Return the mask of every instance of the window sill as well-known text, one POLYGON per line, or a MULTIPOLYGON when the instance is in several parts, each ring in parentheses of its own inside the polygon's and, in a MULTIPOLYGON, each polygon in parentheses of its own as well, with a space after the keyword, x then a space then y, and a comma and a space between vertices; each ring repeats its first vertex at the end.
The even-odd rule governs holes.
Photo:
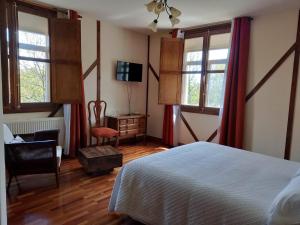
POLYGON ((185 105, 181 105, 181 111, 184 112, 194 113, 210 115, 218 116, 220 111, 220 109, 218 108, 212 108, 208 107, 202 108, 198 106, 191 106, 185 105))
POLYGON ((11 106, 5 106, 3 112, 4 110, 4 114, 22 113, 26 113, 43 112, 49 112, 53 111, 56 107, 57 105, 53 103, 24 103, 17 107, 18 108, 14 108, 11 106))

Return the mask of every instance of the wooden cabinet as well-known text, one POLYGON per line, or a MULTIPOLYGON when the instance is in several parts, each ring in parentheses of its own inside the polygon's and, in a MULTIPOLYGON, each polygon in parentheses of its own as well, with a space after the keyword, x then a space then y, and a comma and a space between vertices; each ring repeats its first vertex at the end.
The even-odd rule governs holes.
POLYGON ((130 138, 138 136, 146 136, 146 132, 145 127, 146 119, 145 115, 122 115, 118 116, 109 116, 107 117, 108 123, 108 127, 117 130, 119 133, 119 138, 122 139, 130 138))

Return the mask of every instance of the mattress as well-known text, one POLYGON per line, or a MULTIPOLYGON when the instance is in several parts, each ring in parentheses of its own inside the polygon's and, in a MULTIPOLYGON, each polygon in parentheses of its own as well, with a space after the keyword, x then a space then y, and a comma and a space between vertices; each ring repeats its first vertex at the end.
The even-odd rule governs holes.
POLYGON ((266 224, 268 210, 272 202, 277 195, 289 182, 300 167, 300 163, 293 162, 215 144, 203 142, 199 142, 178 147, 133 161, 125 165, 118 174, 110 201, 109 211, 125 214, 147 225, 250 225, 261 225, 266 224))

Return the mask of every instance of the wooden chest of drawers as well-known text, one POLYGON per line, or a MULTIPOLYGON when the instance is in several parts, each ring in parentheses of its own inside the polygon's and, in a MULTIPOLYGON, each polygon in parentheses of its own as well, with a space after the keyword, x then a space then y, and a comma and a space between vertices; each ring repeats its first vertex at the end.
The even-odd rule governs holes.
POLYGON ((144 136, 144 138, 146 134, 145 127, 146 119, 145 115, 122 115, 118 116, 109 116, 107 117, 108 123, 108 127, 109 127, 118 131, 119 131, 119 135, 120 139, 130 138, 138 136, 144 136))

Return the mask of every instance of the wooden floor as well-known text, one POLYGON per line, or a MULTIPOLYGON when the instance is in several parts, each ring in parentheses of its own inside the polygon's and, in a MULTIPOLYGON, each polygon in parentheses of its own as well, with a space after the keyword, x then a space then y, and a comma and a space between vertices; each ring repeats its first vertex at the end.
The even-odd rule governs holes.
MULTIPOLYGON (((61 169, 60 180, 60 187, 56 188, 54 175, 46 175, 24 176, 19 179, 21 189, 20 193, 13 182, 8 200, 8 217, 9 225, 119 225, 124 224, 129 225, 134 224, 138 224, 124 216, 112 215, 108 215, 107 209, 114 182, 119 169, 115 169, 110 175, 96 176, 92 177, 85 174, 79 162, 75 159, 63 160, 61 169)), ((123 163, 151 154, 165 150, 155 144, 142 145, 124 146, 119 147, 120 152, 124 154, 123 163)))

